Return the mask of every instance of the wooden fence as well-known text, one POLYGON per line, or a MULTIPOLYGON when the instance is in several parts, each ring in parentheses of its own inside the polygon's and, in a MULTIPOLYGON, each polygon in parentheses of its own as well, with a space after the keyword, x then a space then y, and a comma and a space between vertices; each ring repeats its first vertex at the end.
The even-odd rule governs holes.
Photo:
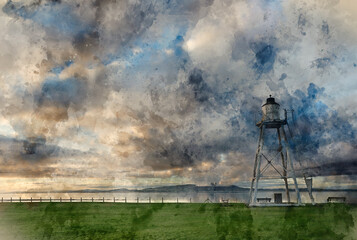
MULTIPOLYGON (((60 198, 36 198, 32 198, 11 197, 7 199, 2 197, 0 203, 30 203, 53 202, 71 203, 80 202, 91 202, 100 203, 98 202, 105 203, 203 203, 199 201, 193 201, 192 198, 187 199, 185 198, 176 198, 176 200, 171 199, 165 199, 162 196, 161 199, 156 199, 158 198, 152 199, 151 197, 147 198, 140 198, 138 197, 134 199, 125 197, 123 198, 104 198, 106 197, 98 198, 60 198)), ((222 199, 218 201, 222 203, 234 202, 238 202, 237 200, 233 201, 225 200, 222 199)), ((208 199, 202 202, 208 203, 212 203, 211 199, 208 199)))
POLYGON ((192 203, 192 198, 186 199, 181 199, 177 198, 176 201, 172 200, 173 199, 168 200, 168 199, 165 200, 163 196, 161 199, 155 199, 153 200, 150 196, 149 198, 141 199, 138 197, 134 199, 130 199, 125 197, 123 198, 104 198, 106 197, 98 198, 50 198, 31 198, 20 198, 22 197, 17 198, 13 198, 13 197, 6 199, 2 197, 1 199, 1 203, 22 203, 47 202, 61 202, 65 203, 70 202, 100 202, 105 203, 103 202, 120 203, 192 203))

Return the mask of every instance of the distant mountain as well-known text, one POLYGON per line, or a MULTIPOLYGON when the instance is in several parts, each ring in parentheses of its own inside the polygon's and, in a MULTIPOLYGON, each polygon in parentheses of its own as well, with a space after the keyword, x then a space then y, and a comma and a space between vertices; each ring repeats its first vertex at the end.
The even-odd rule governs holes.
POLYGON ((209 192, 213 191, 220 192, 237 192, 250 190, 247 188, 242 188, 234 185, 226 186, 199 186, 192 184, 188 184, 186 185, 165 186, 159 187, 147 188, 140 190, 134 190, 137 192, 209 192))
POLYGON ((112 192, 128 192, 133 191, 125 188, 121 188, 123 189, 113 189, 109 190, 97 189, 87 189, 81 190, 65 191, 68 193, 72 192, 75 193, 95 193, 112 192))
MULTIPOLYGON (((70 192, 92 193, 115 192, 141 192, 145 193, 154 192, 162 193, 179 192, 213 192, 211 191, 220 192, 229 192, 227 193, 236 192, 249 191, 249 188, 244 188, 233 185, 225 186, 199 186, 192 184, 184 184, 186 185, 163 186, 157 187, 153 187, 141 189, 119 189, 105 190, 87 189, 89 190, 72 191, 70 192)), ((357 191, 357 189, 329 189, 313 188, 313 191, 317 192, 324 191, 357 191)), ((282 188, 272 189, 264 189, 258 189, 261 191, 286 191, 282 188)), ((300 191, 304 192, 308 189, 304 188, 300 188, 300 191)), ((294 188, 291 188, 290 191, 295 191, 294 188)))
POLYGON ((97 193, 120 192, 159 192, 163 193, 163 192, 167 193, 174 192, 213 192, 211 191, 220 192, 234 192, 249 191, 249 189, 247 188, 242 188, 234 185, 226 186, 199 186, 192 184, 188 184, 184 185, 164 186, 157 187, 154 187, 142 189, 126 189, 126 188, 106 190, 100 189, 91 189, 77 190, 65 191, 68 193, 97 193))
MULTIPOLYGON (((110 193, 129 192, 133 192, 152 193, 156 192, 160 193, 185 192, 213 192, 211 191, 218 192, 223 192, 227 193, 249 191, 249 188, 244 188, 233 185, 225 186, 199 186, 192 184, 187 184, 185 185, 164 186, 139 189, 128 189, 124 188, 116 189, 105 190, 101 189, 88 189, 78 190, 56 191, 50 191, 53 193, 110 193)), ((334 189, 324 188, 326 189, 318 188, 313 188, 312 192, 328 192, 335 191, 337 192, 342 191, 353 192, 357 191, 357 189, 334 189)), ((262 188, 264 189, 259 189, 259 191, 286 191, 282 188, 274 188, 266 189, 262 188)), ((28 193, 48 193, 48 191, 34 191, 32 192, 25 192, 28 193)), ((302 192, 306 192, 308 190, 305 188, 298 189, 302 192)), ((295 191, 294 188, 290 188, 289 191, 295 191)), ((23 192, 12 192, 15 193, 25 193, 23 192)))

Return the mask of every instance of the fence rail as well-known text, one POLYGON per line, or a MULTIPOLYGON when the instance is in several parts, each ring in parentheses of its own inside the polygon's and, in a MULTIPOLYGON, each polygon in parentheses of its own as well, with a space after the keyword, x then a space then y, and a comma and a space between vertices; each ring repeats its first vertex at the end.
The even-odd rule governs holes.
MULTIPOLYGON (((100 203, 98 202, 105 203, 194 203, 192 202, 201 203, 198 201, 193 201, 192 198, 187 199, 185 198, 177 198, 174 200, 171 198, 166 200, 164 197, 152 199, 151 197, 147 198, 140 198, 138 197, 134 199, 125 197, 123 198, 104 198, 106 197, 98 198, 51 198, 53 197, 47 198, 24 198, 18 197, 4 198, 2 197, 0 203, 27 203, 50 202, 61 202, 65 203, 72 202, 93 202, 100 203)), ((228 201, 222 199, 217 202, 223 202, 228 201)), ((213 202, 208 199, 203 202, 213 202)), ((235 201, 229 201, 232 202, 238 202, 237 200, 235 201)))

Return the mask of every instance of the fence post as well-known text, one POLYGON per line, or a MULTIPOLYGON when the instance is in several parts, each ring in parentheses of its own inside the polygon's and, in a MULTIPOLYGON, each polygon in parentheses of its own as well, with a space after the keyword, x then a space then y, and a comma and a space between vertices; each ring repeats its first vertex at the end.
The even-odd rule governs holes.
POLYGON ((190 204, 191 202, 191 197, 190 199, 190 204))
POLYGON ((164 203, 164 198, 162 196, 162 203, 164 203))
POLYGON ((125 196, 125 203, 127 203, 127 198, 125 196))
POLYGON ((82 196, 80 200, 82 203, 82 196))
POLYGON ((92 198, 92 203, 93 201, 93 196, 92 198))
POLYGON ((42 198, 40 196, 40 202, 42 202, 42 198))
POLYGON ((52 198, 50 196, 50 202, 52 202, 52 198))
POLYGON ((149 203, 151 203, 151 197, 149 197, 149 203))
POLYGON ((60 196, 60 202, 62 202, 62 198, 60 196))
POLYGON ((1 202, 3 203, 3 198, 2 196, 1 202))
POLYGON ((21 204, 21 198, 20 196, 19 201, 21 204))
POLYGON ((12 198, 11 196, 10 202, 12 202, 12 198))
POLYGON ((179 202, 177 197, 177 204, 179 202))
POLYGON ((32 196, 30 202, 32 203, 32 196))
POLYGON ((103 198, 103 204, 104 202, 104 196, 103 198))
POLYGON ((114 196, 113 201, 115 204, 115 198, 114 196))
POLYGON ((137 203, 139 203, 139 197, 137 197, 137 203))

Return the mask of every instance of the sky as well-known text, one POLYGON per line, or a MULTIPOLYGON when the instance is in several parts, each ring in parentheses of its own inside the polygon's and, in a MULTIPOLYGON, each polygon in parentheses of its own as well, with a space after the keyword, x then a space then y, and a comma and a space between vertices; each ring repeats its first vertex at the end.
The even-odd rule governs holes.
POLYGON ((165 0, 159 1, 115 0, 17 0, 12 1, 0 0, 0 191, 49 191, 98 188, 102 189, 187 184, 208 185, 212 182, 224 185, 247 186, 251 178, 259 131, 255 124, 260 118, 261 106, 270 94, 286 109, 294 109, 294 117, 289 120, 294 136, 290 141, 298 175, 305 173, 316 178, 316 187, 357 187, 357 27, 357 3, 353 0, 304 0, 300 1, 288 0, 165 0))

